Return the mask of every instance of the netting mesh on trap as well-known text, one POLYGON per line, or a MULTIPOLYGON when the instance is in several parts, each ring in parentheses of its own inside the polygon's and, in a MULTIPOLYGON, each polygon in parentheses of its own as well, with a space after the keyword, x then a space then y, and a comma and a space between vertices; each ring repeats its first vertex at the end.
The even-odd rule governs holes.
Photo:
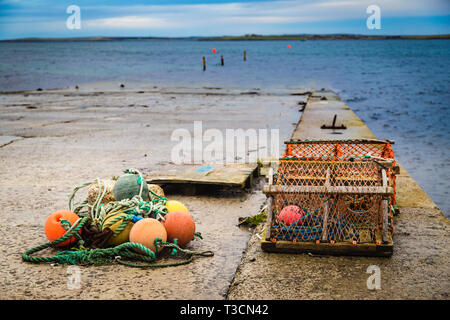
POLYGON ((311 159, 316 158, 323 160, 365 160, 367 157, 389 159, 394 159, 394 154, 390 143, 377 140, 377 142, 370 142, 363 140, 340 140, 328 141, 314 140, 307 141, 293 141, 287 143, 284 158, 299 158, 306 157, 311 159))
POLYGON ((325 241, 371 243, 381 240, 385 226, 383 201, 387 196, 383 192, 386 188, 388 180, 383 178, 382 169, 379 164, 371 161, 320 161, 280 160, 278 171, 275 177, 274 186, 277 191, 272 194, 273 198, 271 209, 272 221, 270 228, 270 236, 272 240, 305 241, 325 241))
POLYGON ((384 168, 386 173, 387 179, 389 186, 393 188, 393 193, 389 200, 389 205, 395 206, 396 202, 395 198, 396 194, 396 178, 393 168, 396 164, 394 153, 390 142, 386 140, 374 140, 355 139, 351 140, 315 140, 293 141, 287 142, 283 160, 329 161, 365 161, 369 162, 388 161, 393 165, 384 168))

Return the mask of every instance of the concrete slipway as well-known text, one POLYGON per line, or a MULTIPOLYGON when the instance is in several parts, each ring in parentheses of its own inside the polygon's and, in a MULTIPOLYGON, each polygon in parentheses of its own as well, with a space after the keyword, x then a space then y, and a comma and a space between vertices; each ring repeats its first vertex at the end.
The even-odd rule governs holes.
MULTIPOLYGON (((411 177, 402 166, 397 179, 397 200, 401 213, 395 217, 394 252, 391 258, 338 256, 320 256, 308 254, 284 254, 263 252, 260 247, 260 236, 263 226, 256 228, 229 290, 228 299, 448 299, 450 292, 450 238, 450 222, 411 177), (376 265, 380 268, 381 278, 381 290, 368 290, 367 280, 370 275, 366 269, 371 265, 376 265)), ((332 91, 319 91, 311 95, 300 120, 292 136, 296 140, 317 139, 373 139, 377 138, 357 115, 332 91), (322 124, 331 124, 334 114, 338 115, 336 125, 345 124, 347 130, 336 130, 342 134, 333 134, 331 130, 319 129, 322 124)))
POLYGON ((428 299, 447 299, 450 291, 449 270, 449 222, 402 167, 398 180, 398 200, 402 212, 395 218, 394 255, 389 258, 340 257, 262 253, 257 234, 262 230, 258 227, 252 235, 236 226, 239 218, 257 213, 266 199, 259 188, 231 195, 171 195, 172 199, 179 200, 187 205, 205 239, 192 241, 188 249, 215 251, 214 257, 198 258, 188 265, 154 270, 129 268, 121 265, 81 266, 81 285, 79 289, 69 289, 67 285, 69 275, 67 266, 23 263, 20 256, 25 250, 46 242, 43 226, 48 215, 55 210, 66 208, 73 187, 97 177, 105 179, 119 175, 127 168, 136 168, 147 174, 166 167, 173 144, 169 136, 177 127, 192 130, 193 121, 203 121, 204 129, 215 128, 223 131, 228 128, 280 128, 280 140, 289 139, 295 126, 298 137, 335 138, 324 134, 319 128, 323 123, 331 123, 334 114, 338 114, 338 125, 342 122, 350 128, 338 138, 374 138, 373 132, 332 92, 316 92, 310 97, 301 121, 297 125, 299 101, 306 100, 306 96, 296 94, 307 90, 268 92, 257 90, 250 92, 210 88, 191 89, 183 88, 158 88, 127 84, 126 89, 118 89, 116 84, 93 84, 79 89, 49 90, 0 94, 0 270, 0 299, 279 299, 428 299), (374 264, 381 268, 381 291, 369 291, 366 286, 367 267, 374 264))
MULTIPOLYGON (((165 269, 137 269, 115 264, 100 266, 80 266, 80 287, 69 289, 67 285, 71 275, 67 265, 32 264, 23 262, 21 256, 24 251, 46 242, 44 224, 49 214, 58 209, 67 209, 69 198, 74 187, 97 177, 105 179, 121 175, 126 168, 136 168, 146 175, 165 170, 170 165, 172 148, 180 142, 171 140, 171 133, 180 128, 192 131, 194 121, 202 121, 204 131, 212 127, 224 133, 227 128, 258 129, 280 128, 280 139, 288 139, 298 118, 299 100, 304 100, 306 96, 295 96, 286 91, 274 94, 257 90, 249 93, 240 89, 190 88, 157 88, 126 83, 126 88, 120 89, 118 84, 101 83, 80 86, 79 90, 71 89, 35 91, 0 94, 0 299, 82 299, 178 299, 224 299, 251 234, 245 229, 237 227, 238 218, 257 213, 265 198, 259 189, 244 192, 201 195, 170 194, 170 199, 179 200, 187 206, 205 240, 198 239, 189 243, 188 250, 211 250, 216 254, 212 257, 197 258, 189 264, 165 269)), ((76 201, 83 200, 86 194, 84 188, 76 201)), ((54 250, 44 250, 43 255, 55 254, 54 250)))

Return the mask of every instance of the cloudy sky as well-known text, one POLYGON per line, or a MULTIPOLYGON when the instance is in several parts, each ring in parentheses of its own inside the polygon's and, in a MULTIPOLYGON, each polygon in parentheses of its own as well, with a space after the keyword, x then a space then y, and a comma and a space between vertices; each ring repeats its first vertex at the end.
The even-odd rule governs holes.
POLYGON ((126 1, 108 0, 0 0, 0 39, 9 39, 29 37, 73 37, 96 36, 198 36, 258 34, 323 34, 338 33, 402 35, 409 34, 450 34, 450 0, 280 0, 237 0, 233 1, 221 0, 130 0, 126 1), (371 15, 365 11, 371 5, 377 5, 381 12, 381 30, 369 30, 366 25, 366 20, 371 15), (66 11, 71 4, 80 7, 81 29, 67 29, 66 21, 70 15, 66 11))

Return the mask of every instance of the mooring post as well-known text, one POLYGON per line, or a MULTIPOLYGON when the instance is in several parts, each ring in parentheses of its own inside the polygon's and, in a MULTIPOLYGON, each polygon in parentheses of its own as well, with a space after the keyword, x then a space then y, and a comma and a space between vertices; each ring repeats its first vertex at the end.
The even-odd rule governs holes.
POLYGON ((206 59, 204 56, 202 60, 203 60, 203 71, 207 70, 206 69, 206 59))
POLYGON ((337 114, 335 114, 333 118, 332 125, 330 126, 325 124, 321 126, 321 129, 347 129, 347 127, 343 124, 339 125, 341 126, 336 126, 337 114))
POLYGON ((336 123, 337 115, 335 114, 333 119, 332 126, 334 128, 336 123))
POLYGON ((221 65, 224 66, 224 59, 222 54, 221 57, 221 65))
POLYGON ((243 60, 246 61, 246 50, 244 50, 243 53, 243 60))

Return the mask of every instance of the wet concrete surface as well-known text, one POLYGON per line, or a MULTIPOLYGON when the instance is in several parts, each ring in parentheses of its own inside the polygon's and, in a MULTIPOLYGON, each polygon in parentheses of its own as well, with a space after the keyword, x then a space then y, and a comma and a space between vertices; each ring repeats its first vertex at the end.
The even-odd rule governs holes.
MULTIPOLYGON (((395 218, 394 253, 392 258, 315 256, 304 254, 278 254, 262 252, 258 236, 262 230, 260 225, 253 234, 237 226, 238 218, 257 213, 265 199, 259 187, 241 193, 190 196, 174 194, 168 198, 182 201, 189 208, 204 239, 191 242, 187 249, 215 251, 214 257, 198 257, 189 265, 160 269, 136 269, 114 264, 106 266, 81 266, 81 289, 68 290, 68 267, 25 263, 20 259, 23 251, 46 241, 43 230, 44 221, 51 212, 68 206, 68 200, 74 186, 97 177, 106 179, 119 175, 126 168, 137 168, 144 172, 156 171, 169 163, 171 148, 177 143, 170 141, 171 132, 179 127, 193 131, 193 121, 203 120, 204 129, 215 128, 223 131, 227 128, 280 128, 280 142, 289 138, 300 117, 298 102, 304 100, 305 96, 291 96, 289 92, 243 94, 238 90, 166 88, 133 88, 127 84, 127 90, 115 90, 101 85, 78 90, 62 90, 0 94, 0 204, 0 231, 2 235, 0 242, 0 299, 320 299, 447 299, 450 291, 449 266, 449 221, 402 168, 397 180, 401 214, 395 218), (381 290, 368 290, 366 284, 369 265, 379 265, 381 273, 381 290)), ((355 124, 370 134, 370 130, 356 120, 355 124)))
MULTIPOLYGON (((210 89, 186 90, 182 88, 155 89, 142 87, 136 89, 127 84, 127 90, 114 90, 104 85, 75 89, 0 94, 0 222, 0 268, 0 299, 224 299, 251 234, 247 230, 237 227, 238 219, 258 212, 266 197, 257 188, 232 194, 196 195, 169 194, 169 198, 181 201, 188 207, 204 239, 191 242, 186 248, 199 251, 212 250, 216 254, 212 257, 197 257, 190 264, 162 269, 137 269, 115 264, 104 266, 80 266, 81 289, 68 290, 68 266, 24 263, 20 255, 27 249, 46 242, 43 227, 47 216, 55 210, 68 208, 68 200, 74 187, 97 177, 105 179, 120 175, 125 168, 137 168, 144 173, 158 170, 170 161, 171 149, 177 143, 170 140, 173 129, 182 128, 192 131, 194 121, 203 121, 204 130, 214 128, 223 131, 227 128, 280 129, 280 142, 287 139, 300 115, 298 103, 306 98, 283 92, 272 94, 262 93, 247 95, 239 91, 210 89)), ((43 254, 55 254, 53 250, 47 249, 43 254)), ((87 192, 77 199, 82 201, 87 192)))
POLYGON ((391 258, 379 257, 327 256, 323 255, 268 253, 261 251, 259 235, 263 229, 262 224, 256 229, 229 291, 228 299, 257 299, 278 300, 291 299, 295 300, 338 299, 384 299, 388 300, 405 299, 449 299, 450 289, 449 267, 450 259, 450 242, 448 238, 450 224, 439 209, 419 208, 401 208, 401 214, 395 218, 394 252, 391 258), (367 272, 370 265, 375 265, 380 268, 381 290, 368 290, 367 281, 372 272, 367 272))
MULTIPOLYGON (((394 217, 394 252, 392 257, 372 257, 326 256, 307 254, 292 254, 266 253, 261 250, 260 242, 263 226, 259 225, 253 234, 248 247, 231 286, 227 298, 232 300, 237 299, 269 299, 273 300, 294 299, 406 299, 449 299, 450 293, 450 222, 441 211, 409 175, 402 166, 397 179, 397 198, 401 213, 394 217), (371 265, 378 266, 380 271, 381 289, 369 290, 367 280, 373 274, 366 272, 371 265)), ((301 120, 293 135, 297 139, 313 138, 318 139, 333 139, 331 131, 308 129, 335 115, 336 109, 342 109, 344 105, 337 96, 327 102, 327 111, 321 114, 315 111, 309 116, 308 105, 303 114, 306 119, 316 118, 310 122, 301 120)), ((352 122, 347 122, 345 117, 340 118, 349 126, 349 131, 343 134, 346 139, 369 138, 376 138, 362 121, 354 118, 355 114, 347 110, 352 122)), ((322 109, 322 99, 311 100, 310 107, 322 109)), ((323 93, 312 93, 319 96, 323 93)))

